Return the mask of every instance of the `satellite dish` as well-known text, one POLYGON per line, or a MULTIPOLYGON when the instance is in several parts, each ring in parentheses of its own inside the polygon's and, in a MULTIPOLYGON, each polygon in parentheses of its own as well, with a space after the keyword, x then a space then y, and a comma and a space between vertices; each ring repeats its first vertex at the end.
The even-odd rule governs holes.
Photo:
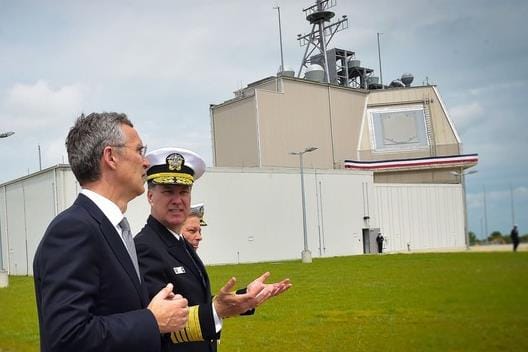
POLYGON ((410 87, 412 82, 413 82, 414 78, 414 76, 410 73, 403 73, 401 77, 401 81, 406 87, 410 87))
POLYGON ((10 136, 14 134, 16 132, 10 131, 6 132, 0 133, 0 138, 5 138, 10 136))
POLYGON ((348 66, 349 68, 360 67, 360 60, 356 59, 351 59, 349 60, 348 61, 348 66))
POLYGON ((304 77, 305 79, 319 82, 323 82, 324 80, 324 70, 322 66, 317 64, 313 64, 309 66, 308 66, 305 72, 305 76, 304 77))
POLYGON ((389 86, 392 88, 403 87, 405 87, 404 83, 400 80, 396 79, 392 81, 389 86))

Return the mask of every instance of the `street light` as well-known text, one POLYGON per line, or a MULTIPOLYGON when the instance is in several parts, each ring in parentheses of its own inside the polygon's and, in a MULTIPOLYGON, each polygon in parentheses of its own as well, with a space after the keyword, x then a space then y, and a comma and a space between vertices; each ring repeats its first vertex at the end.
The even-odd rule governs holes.
POLYGON ((465 176, 468 175, 473 174, 479 172, 476 170, 472 170, 467 172, 460 171, 462 172, 452 171, 451 170, 450 174, 460 177, 460 181, 462 186, 463 196, 463 200, 464 222, 464 229, 465 235, 466 249, 469 249, 470 245, 468 229, 467 220, 467 204, 466 195, 465 180, 465 176))
MULTIPOLYGON (((0 237, 0 287, 7 287, 8 285, 8 276, 7 271, 4 270, 3 265, 3 261, 2 250, 3 252, 2 245, 2 240, 0 237)), ((0 138, 6 138, 14 134, 14 132, 10 131, 6 132, 0 132, 0 138)))
MULTIPOLYGON (((6 270, 4 270, 3 263, 2 250, 3 252, 2 245, 2 241, 0 237, 0 287, 8 287, 8 274, 6 270)), ((0 132, 0 138, 6 138, 14 134, 16 132, 11 131, 7 131, 9 132, 0 132)))
POLYGON ((311 253, 308 247, 307 233, 306 216, 305 196, 304 185, 303 157, 303 154, 314 151, 318 149, 317 147, 306 147, 303 151, 297 152, 291 152, 288 154, 295 155, 299 155, 300 163, 301 190, 302 200, 303 222, 304 247, 304 249, 302 252, 302 263, 311 263, 312 261, 311 253))
POLYGON ((0 134, 0 138, 6 138, 14 134, 16 132, 10 131, 6 132, 1 132, 0 134))

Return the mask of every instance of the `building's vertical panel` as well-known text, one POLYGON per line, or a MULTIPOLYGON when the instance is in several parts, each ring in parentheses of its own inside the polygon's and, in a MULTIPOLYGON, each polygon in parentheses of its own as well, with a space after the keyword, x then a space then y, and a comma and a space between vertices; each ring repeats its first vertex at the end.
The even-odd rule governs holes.
POLYGON ((257 126, 257 109, 254 95, 233 103, 213 108, 212 116, 214 128, 213 134, 215 162, 217 166, 231 166, 254 167, 259 166, 259 158, 257 126))
POLYGON ((32 261, 37 247, 47 227, 56 214, 55 212, 54 178, 53 169, 47 172, 24 180, 24 188, 25 216, 24 220, 26 224, 26 246, 28 262, 26 275, 33 275, 32 266, 32 261))
POLYGON ((8 250, 7 225, 6 208, 6 186, 0 187, 0 270, 7 270, 8 266, 8 257, 9 259, 8 250))
POLYGON ((462 201, 459 185, 426 185, 404 184, 375 184, 376 198, 380 212, 377 216, 384 236, 388 238, 387 242, 388 249, 394 251, 405 251, 409 249, 418 250, 460 248, 464 247, 463 218, 462 201))
POLYGON ((0 235, 2 239, 2 254, 3 268, 8 270, 11 275, 33 275, 32 262, 37 247, 46 229, 53 218, 61 211, 70 206, 77 194, 76 180, 67 166, 58 166, 35 174, 28 177, 24 177, 2 186, 0 194, 0 235))
POLYGON ((25 216, 24 197, 23 182, 17 182, 17 183, 6 186, 6 201, 7 205, 6 210, 7 217, 6 218, 7 229, 8 263, 8 270, 11 275, 27 275, 27 265, 28 259, 26 249, 26 229, 25 216))
POLYGON ((370 176, 338 174, 323 174, 319 176, 322 186, 322 214, 324 218, 324 231, 326 250, 326 255, 344 255, 359 254, 363 253, 362 230, 364 225, 363 214, 363 200, 361 196, 363 185, 370 176))
POLYGON ((332 132, 330 119, 328 87, 313 83, 308 90, 304 82, 289 81, 285 80, 285 94, 258 89, 256 93, 258 106, 258 128, 261 151, 261 167, 299 167, 299 157, 288 153, 302 151, 308 147, 314 146, 319 149, 304 156, 305 168, 316 167, 323 169, 330 169, 334 167, 332 155, 332 132))

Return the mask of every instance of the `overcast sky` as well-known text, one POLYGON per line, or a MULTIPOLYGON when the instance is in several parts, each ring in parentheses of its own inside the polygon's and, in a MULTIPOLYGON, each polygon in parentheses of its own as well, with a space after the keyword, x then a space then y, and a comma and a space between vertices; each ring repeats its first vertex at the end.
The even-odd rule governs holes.
MULTIPOLYGON (((149 149, 170 145, 182 146, 202 154, 211 167, 211 146, 209 106, 233 97, 232 92, 243 86, 276 73, 280 62, 277 13, 272 7, 280 4, 285 63, 297 71, 304 52, 295 39, 298 33, 306 33, 311 29, 301 10, 315 3, 307 0, 271 1, 266 0, 162 1, 0 0, 0 131, 16 131, 16 135, 0 140, 0 184, 39 169, 39 144, 43 168, 67 161, 63 141, 76 116, 83 112, 117 111, 128 113, 149 149)), ((464 153, 479 153, 478 173, 467 176, 469 228, 480 236, 485 229, 486 219, 488 231, 510 232, 513 212, 522 233, 528 233, 528 118, 525 113, 528 84, 528 31, 524 22, 528 16, 528 0, 373 0, 367 1, 337 0, 336 16, 348 15, 350 28, 337 34, 329 46, 355 51, 362 64, 378 71, 376 32, 381 32, 382 69, 385 83, 410 71, 415 77, 414 85, 427 81, 437 85, 464 145, 464 153)))

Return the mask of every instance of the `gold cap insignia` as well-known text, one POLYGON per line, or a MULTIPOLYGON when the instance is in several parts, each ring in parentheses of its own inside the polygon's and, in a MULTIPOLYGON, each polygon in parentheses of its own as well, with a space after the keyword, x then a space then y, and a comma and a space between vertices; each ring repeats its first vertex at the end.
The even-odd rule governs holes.
POLYGON ((173 154, 168 155, 166 159, 166 165, 167 163, 169 171, 173 171, 175 170, 180 171, 184 162, 184 158, 182 155, 177 153, 173 153, 173 154))

